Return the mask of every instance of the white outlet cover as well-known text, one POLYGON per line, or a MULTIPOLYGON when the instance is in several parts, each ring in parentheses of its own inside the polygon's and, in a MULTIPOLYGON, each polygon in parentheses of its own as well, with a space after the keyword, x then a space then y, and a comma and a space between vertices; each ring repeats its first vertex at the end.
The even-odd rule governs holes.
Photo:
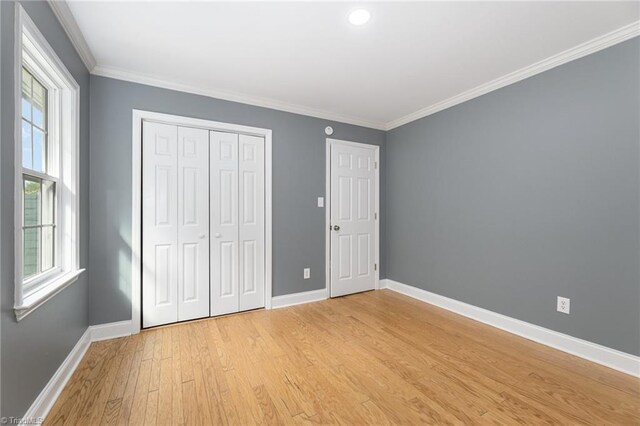
POLYGON ((570 314, 570 299, 568 298, 558 296, 557 299, 557 311, 560 312, 567 314, 570 314))
POLYGON ((324 207, 324 197, 318 197, 317 200, 317 206, 320 207, 324 207))
POLYGON ((304 268, 304 279, 309 279, 310 277, 310 268, 304 268))

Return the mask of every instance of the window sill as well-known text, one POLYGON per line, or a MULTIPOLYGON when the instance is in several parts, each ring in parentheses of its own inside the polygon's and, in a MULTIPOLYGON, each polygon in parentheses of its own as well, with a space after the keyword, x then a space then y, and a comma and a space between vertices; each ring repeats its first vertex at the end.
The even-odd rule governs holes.
POLYGON ((47 284, 38 290, 30 294, 24 298, 23 303, 19 306, 15 306, 14 309, 17 321, 21 321, 25 317, 66 288, 78 280, 79 277, 86 269, 80 269, 75 271, 69 272, 54 278, 47 284))

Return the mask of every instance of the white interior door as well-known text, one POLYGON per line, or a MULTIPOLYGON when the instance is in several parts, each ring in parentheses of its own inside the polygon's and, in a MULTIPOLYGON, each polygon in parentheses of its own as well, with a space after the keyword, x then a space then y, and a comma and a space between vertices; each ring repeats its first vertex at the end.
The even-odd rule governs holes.
POLYGON ((178 309, 177 294, 178 284, 177 257, 178 253, 177 198, 177 143, 178 131, 176 126, 147 122, 143 122, 142 209, 142 245, 143 267, 142 287, 143 315, 143 328, 178 321, 178 309))
POLYGON ((331 143, 330 184, 330 205, 331 245, 330 249, 331 261, 331 297, 375 289, 375 205, 376 188, 375 171, 375 150, 348 144, 331 143))
POLYGON ((238 208, 238 170, 239 166, 238 155, 238 134, 210 131, 211 147, 210 161, 211 197, 210 222, 212 235, 211 242, 211 316, 239 312, 239 284, 238 269, 239 265, 238 252, 239 241, 238 208))
POLYGON ((264 220, 265 198, 264 165, 264 138, 255 136, 239 135, 239 278, 239 311, 265 307, 265 231, 264 220))
POLYGON ((178 321, 182 321, 209 316, 210 308, 209 285, 209 131, 202 129, 178 127, 178 161, 177 194, 178 226, 177 230, 178 240, 178 321))

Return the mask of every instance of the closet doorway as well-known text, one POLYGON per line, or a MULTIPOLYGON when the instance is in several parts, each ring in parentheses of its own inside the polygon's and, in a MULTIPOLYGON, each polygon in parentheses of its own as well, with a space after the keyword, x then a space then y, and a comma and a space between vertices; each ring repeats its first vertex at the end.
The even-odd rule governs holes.
POLYGON ((160 325, 271 306, 271 130, 134 110, 133 125, 134 157, 132 269, 132 331, 160 325))

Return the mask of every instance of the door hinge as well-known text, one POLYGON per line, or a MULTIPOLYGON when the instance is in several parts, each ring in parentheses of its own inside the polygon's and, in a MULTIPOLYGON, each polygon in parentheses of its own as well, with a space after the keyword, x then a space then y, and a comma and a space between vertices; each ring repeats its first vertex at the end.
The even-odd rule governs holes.
POLYGON ((377 212, 375 213, 374 214, 374 220, 377 220, 378 218, 377 212))
POLYGON ((374 264, 374 271, 377 271, 377 264, 378 263, 374 264))
POLYGON ((378 162, 376 161, 374 161, 374 169, 377 169, 378 167, 378 162))

